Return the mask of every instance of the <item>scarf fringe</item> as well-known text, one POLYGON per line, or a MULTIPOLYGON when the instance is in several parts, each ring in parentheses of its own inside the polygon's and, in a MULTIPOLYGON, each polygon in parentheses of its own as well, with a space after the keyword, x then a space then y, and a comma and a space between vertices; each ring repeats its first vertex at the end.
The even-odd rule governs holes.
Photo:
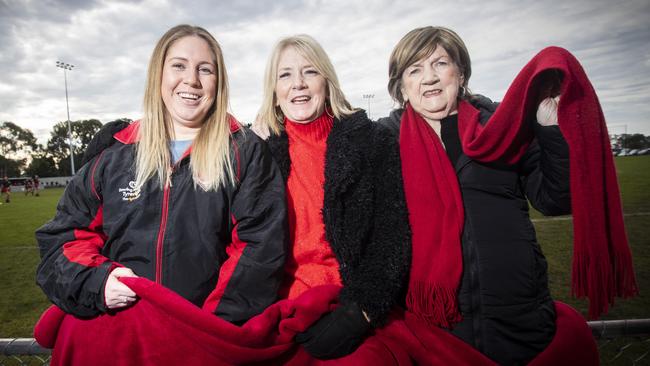
POLYGON ((616 255, 611 263, 605 256, 591 257, 585 252, 574 254, 574 261, 572 271, 572 295, 578 298, 589 298, 588 319, 593 320, 598 319, 600 315, 607 314, 609 307, 614 305, 615 297, 628 298, 639 294, 634 272, 629 270, 632 266, 631 255, 616 255))
POLYGON ((616 257, 616 265, 614 273, 615 274, 616 296, 625 299, 639 295, 639 290, 634 271, 630 270, 633 266, 633 264, 630 252, 628 252, 624 255, 616 257))
POLYGON ((442 327, 450 330, 456 324, 463 320, 458 307, 456 289, 438 286, 422 282, 417 282, 410 285, 406 300, 407 308, 428 325, 442 327))

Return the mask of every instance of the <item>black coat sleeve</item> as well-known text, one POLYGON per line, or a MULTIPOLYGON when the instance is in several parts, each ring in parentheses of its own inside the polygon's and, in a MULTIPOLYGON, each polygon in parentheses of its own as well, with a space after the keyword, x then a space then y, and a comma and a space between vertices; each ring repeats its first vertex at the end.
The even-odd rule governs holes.
POLYGON ((558 126, 544 126, 534 123, 536 138, 530 146, 521 161, 522 181, 528 199, 533 207, 545 215, 561 215, 571 213, 569 177, 569 148, 558 126))
POLYGON ((108 275, 115 265, 100 253, 105 240, 101 225, 102 203, 100 189, 93 186, 93 175, 95 165, 100 163, 101 155, 82 167, 69 183, 58 205, 55 217, 36 231, 36 238, 40 249, 41 261, 37 269, 36 281, 51 301, 65 311, 80 317, 90 317, 106 311, 104 300, 104 285, 108 275))
POLYGON ((401 165, 397 138, 383 126, 375 124, 373 140, 373 157, 372 176, 374 207, 372 229, 355 268, 348 268, 350 281, 342 289, 340 296, 342 303, 355 302, 369 317, 372 325, 376 327, 383 325, 391 308, 397 304, 403 296, 409 273, 411 260, 411 234, 401 172, 401 165))
POLYGON ((281 174, 266 145, 254 133, 247 131, 243 142, 238 147, 238 157, 239 182, 231 202, 231 212, 234 225, 233 230, 233 240, 245 246, 216 309, 215 314, 231 322, 240 323, 261 312, 276 300, 283 273, 283 268, 287 250, 288 231, 285 186, 281 174))

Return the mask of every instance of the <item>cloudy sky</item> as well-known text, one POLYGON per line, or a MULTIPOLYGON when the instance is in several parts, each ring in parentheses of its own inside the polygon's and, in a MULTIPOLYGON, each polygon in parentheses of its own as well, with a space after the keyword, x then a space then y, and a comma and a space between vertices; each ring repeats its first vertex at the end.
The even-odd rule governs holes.
POLYGON ((168 28, 181 23, 199 25, 209 30, 223 46, 231 88, 231 111, 243 122, 252 122, 261 101, 263 69, 270 50, 280 37, 306 32, 321 42, 333 61, 347 97, 355 107, 369 108, 372 119, 386 115, 394 106, 386 91, 388 57, 395 44, 409 30, 424 25, 441 25, 455 29, 466 42, 472 59, 473 73, 470 83, 472 91, 500 100, 518 71, 542 48, 551 45, 567 48, 581 61, 600 98, 611 133, 650 133, 650 0, 521 1, 498 0, 494 1, 352 0, 199 1, 149 0, 138 1, 82 0, 0 0, 0 121, 11 121, 32 130, 43 143, 48 137, 53 124, 66 119, 63 70, 55 66, 57 59, 76 66, 68 75, 70 120, 97 118, 103 122, 123 117, 139 119, 148 59, 156 42, 168 28), (363 94, 374 94, 374 99, 363 99, 363 94))

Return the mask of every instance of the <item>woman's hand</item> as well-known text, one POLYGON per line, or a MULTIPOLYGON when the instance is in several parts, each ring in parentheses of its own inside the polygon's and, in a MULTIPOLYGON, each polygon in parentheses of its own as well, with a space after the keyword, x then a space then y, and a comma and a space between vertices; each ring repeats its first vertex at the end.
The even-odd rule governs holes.
POLYGON ((560 98, 559 95, 553 98, 550 97, 543 100, 539 104, 536 115, 537 121, 541 126, 547 126, 558 125, 558 106, 560 98))
POLYGON ((106 282, 104 293, 106 306, 110 309, 116 309, 125 307, 135 302, 137 298, 135 293, 127 286, 117 279, 121 277, 138 277, 131 269, 123 267, 116 268, 110 273, 106 282))
POLYGON ((261 138, 261 139, 266 140, 270 137, 270 132, 268 126, 264 123, 259 120, 259 116, 258 116, 251 126, 251 130, 261 138))
POLYGON ((323 360, 328 359, 334 359, 346 356, 354 352, 364 340, 371 327, 368 316, 362 311, 358 305, 354 303, 345 305, 341 305, 332 312, 325 315, 308 328, 305 332, 297 334, 295 338, 296 342, 302 345, 306 352, 315 358, 323 360))

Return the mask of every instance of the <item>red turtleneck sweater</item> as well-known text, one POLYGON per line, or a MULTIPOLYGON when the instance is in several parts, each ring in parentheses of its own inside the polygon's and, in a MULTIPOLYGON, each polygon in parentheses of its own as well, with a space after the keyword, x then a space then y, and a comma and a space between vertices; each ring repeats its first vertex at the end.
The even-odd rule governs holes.
POLYGON ((288 137, 291 166, 287 183, 287 192, 291 250, 285 268, 287 279, 281 291, 282 296, 290 299, 295 298, 311 287, 326 284, 341 284, 338 262, 325 236, 325 229, 322 216, 324 193, 324 176, 326 141, 333 125, 333 119, 324 112, 318 119, 306 124, 297 123, 285 118, 285 127, 288 137))

